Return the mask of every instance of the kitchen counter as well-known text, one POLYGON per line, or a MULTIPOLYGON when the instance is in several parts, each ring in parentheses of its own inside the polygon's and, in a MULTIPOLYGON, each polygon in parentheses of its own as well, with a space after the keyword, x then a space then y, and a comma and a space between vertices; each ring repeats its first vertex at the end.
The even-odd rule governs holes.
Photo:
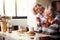
POLYGON ((0 36, 1 34, 4 38, 5 36, 5 40, 34 40, 34 38, 39 37, 50 37, 57 38, 57 34, 56 36, 43 34, 41 33, 36 33, 36 35, 34 36, 30 36, 25 33, 19 33, 16 31, 12 31, 12 33, 7 33, 9 32, 4 33, 0 32, 0 36))

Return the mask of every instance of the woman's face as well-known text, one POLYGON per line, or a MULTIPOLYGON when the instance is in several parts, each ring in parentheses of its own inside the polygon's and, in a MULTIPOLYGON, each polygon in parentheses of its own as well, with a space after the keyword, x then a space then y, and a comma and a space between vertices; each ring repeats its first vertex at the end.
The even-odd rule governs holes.
POLYGON ((51 13, 48 15, 51 17, 53 17, 53 14, 51 13))
POLYGON ((37 7, 36 13, 38 13, 42 14, 42 9, 38 8, 37 7))
POLYGON ((46 13, 43 14, 45 18, 48 18, 48 14, 46 13))
POLYGON ((41 9, 37 4, 37 7, 36 5, 34 9, 36 13, 42 13, 42 7, 41 9))
POLYGON ((41 7, 40 9, 39 7, 38 12, 41 14, 43 12, 41 7))
POLYGON ((52 13, 51 13, 47 12, 49 13, 44 13, 44 17, 48 19, 49 18, 53 17, 52 13))

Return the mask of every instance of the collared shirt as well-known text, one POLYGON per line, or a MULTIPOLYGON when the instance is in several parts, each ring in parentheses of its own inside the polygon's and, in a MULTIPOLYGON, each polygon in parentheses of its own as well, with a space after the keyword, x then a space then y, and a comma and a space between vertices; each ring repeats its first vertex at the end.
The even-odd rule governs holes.
POLYGON ((37 31, 42 30, 42 27, 37 27, 37 26, 33 29, 37 31))
MULTIPOLYGON (((46 22, 48 20, 46 19, 39 13, 35 16, 38 17, 39 17, 41 21, 41 23, 46 22)), ((43 29, 41 27, 35 26, 34 30, 38 30, 38 31, 43 29)), ((37 25, 38 22, 36 22, 36 25, 37 25)))
POLYGON ((41 21, 41 23, 44 22, 48 21, 47 20, 47 19, 43 17, 39 12, 36 16, 37 17, 39 17, 41 21))

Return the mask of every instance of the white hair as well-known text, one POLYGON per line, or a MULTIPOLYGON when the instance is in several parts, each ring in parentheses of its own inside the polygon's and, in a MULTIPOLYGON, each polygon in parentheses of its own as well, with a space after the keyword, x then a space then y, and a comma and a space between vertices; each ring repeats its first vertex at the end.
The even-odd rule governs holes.
POLYGON ((51 13, 51 9, 52 7, 51 6, 47 6, 44 11, 44 12, 48 12, 51 13))

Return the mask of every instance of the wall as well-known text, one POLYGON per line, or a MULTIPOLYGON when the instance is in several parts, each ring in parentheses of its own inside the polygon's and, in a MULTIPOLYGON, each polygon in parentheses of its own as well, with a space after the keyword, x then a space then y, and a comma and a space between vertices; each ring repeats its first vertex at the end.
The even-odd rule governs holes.
POLYGON ((37 3, 43 5, 41 6, 46 7, 47 5, 51 5, 51 0, 37 0, 37 3))
POLYGON ((53 1, 60 1, 60 0, 50 0, 53 1))
POLYGON ((60 0, 37 0, 37 3, 42 5, 44 7, 48 6, 46 5, 51 5, 51 2, 54 1, 60 1, 60 0))
MULTIPOLYGON (((18 25, 19 29, 22 27, 23 28, 27 26, 27 19, 13 19, 8 23, 12 23, 10 24, 14 26, 18 25)), ((1 21, 0 23, 0 32, 1 30, 1 21)), ((8 25, 8 27, 9 27, 9 26, 8 25)))
POLYGON ((19 26, 26 27, 27 25, 27 19, 12 19, 10 23, 13 25, 18 25, 19 26))
POLYGON ((34 18, 35 20, 33 12, 33 7, 36 3, 36 0, 28 0, 28 5, 29 3, 28 8, 28 12, 27 16, 28 14, 27 19, 27 25, 30 27, 34 27, 35 23, 34 18))

